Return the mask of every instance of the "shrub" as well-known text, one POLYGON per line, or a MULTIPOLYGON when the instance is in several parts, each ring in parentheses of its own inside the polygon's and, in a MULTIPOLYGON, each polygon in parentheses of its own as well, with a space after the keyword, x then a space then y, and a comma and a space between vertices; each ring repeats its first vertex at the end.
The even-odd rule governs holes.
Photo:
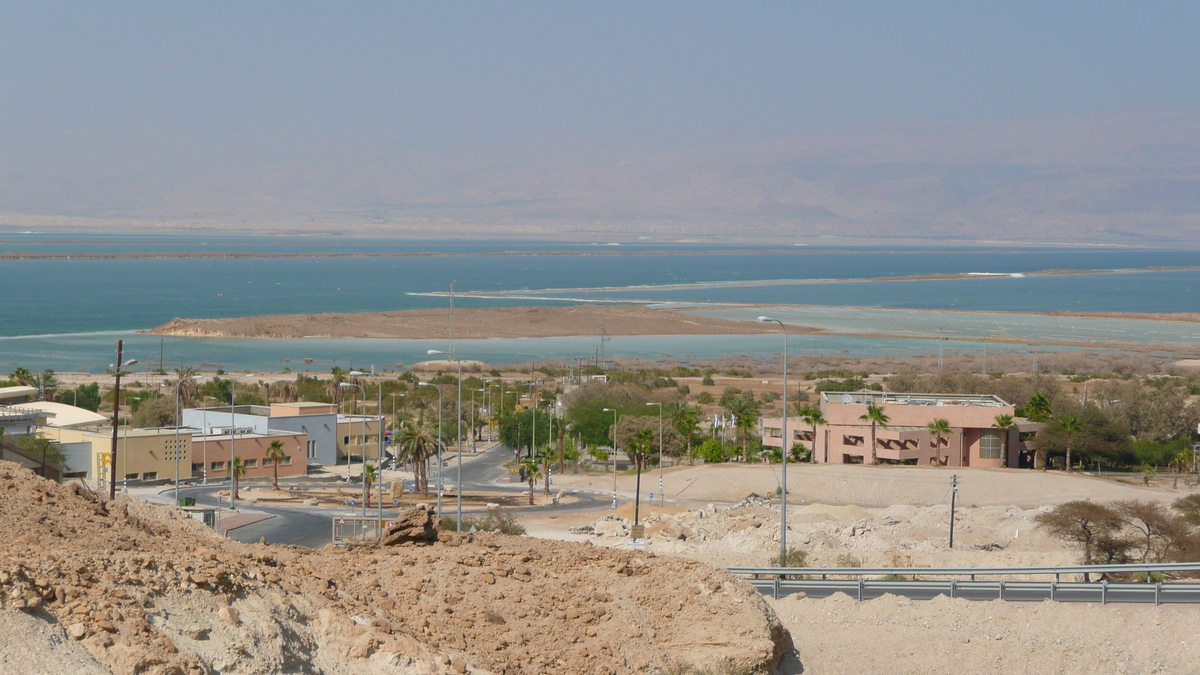
POLYGON ((777 555, 771 558, 769 566, 776 567, 807 567, 807 552, 801 549, 790 548, 784 556, 777 555))

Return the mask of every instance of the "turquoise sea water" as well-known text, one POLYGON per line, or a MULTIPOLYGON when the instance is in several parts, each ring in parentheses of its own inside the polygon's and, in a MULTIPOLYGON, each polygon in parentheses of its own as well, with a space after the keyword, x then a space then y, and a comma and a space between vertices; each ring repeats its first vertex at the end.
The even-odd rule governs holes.
MULTIPOLYGON (((1200 265, 1200 254, 1188 251, 1051 249, 1031 250, 778 250, 764 248, 733 254, 703 253, 725 247, 643 245, 619 247, 639 255, 548 255, 544 252, 610 253, 615 248, 585 244, 521 243, 374 242, 348 239, 65 237, 0 234, 0 250, 90 251, 167 250, 229 250, 263 252, 376 250, 455 253, 451 256, 389 257, 0 261, 0 364, 100 371, 110 362, 115 333, 150 328, 178 316, 199 318, 285 313, 349 312, 446 306, 446 298, 426 294, 446 291, 452 281, 458 290, 543 298, 458 298, 458 306, 565 303, 578 299, 670 303, 733 303, 826 305, 832 310, 775 310, 783 319, 836 331, 912 335, 912 339, 887 340, 835 335, 813 337, 812 349, 866 354, 935 349, 934 335, 1071 341, 1138 342, 1187 348, 1200 342, 1190 324, 1113 320, 1105 324, 1074 319, 1002 319, 993 314, 928 315, 917 312, 876 312, 835 308, 862 307, 999 312, 1096 311, 1195 312, 1200 298, 1199 271, 1145 271, 1090 275, 994 277, 939 281, 827 281, 831 280, 967 272, 1026 273, 1050 268, 1095 269, 1200 265), (514 250, 528 255, 489 255, 514 250)), ((413 362, 430 346, 421 341, 168 339, 166 361, 277 369, 310 358, 327 370, 333 359, 360 365, 413 362)), ((697 358, 772 350, 770 338, 701 336, 688 338, 621 338, 609 346, 617 356, 697 358)), ((460 341, 462 357, 508 362, 593 354, 594 338, 513 341, 460 341)), ((151 344, 157 362, 158 337, 130 337, 133 345, 151 344)), ((981 347, 963 342, 963 351, 981 347)))

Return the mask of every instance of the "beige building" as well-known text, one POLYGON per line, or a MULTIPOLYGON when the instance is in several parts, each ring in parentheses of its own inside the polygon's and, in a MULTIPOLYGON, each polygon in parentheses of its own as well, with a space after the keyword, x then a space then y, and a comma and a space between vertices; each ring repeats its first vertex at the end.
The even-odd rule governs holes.
MULTIPOLYGON (((177 457, 180 479, 190 477, 190 462, 192 439, 192 429, 159 428, 143 429, 122 427, 118 430, 116 480, 139 481, 175 480, 177 457)), ((112 446, 112 427, 97 426, 81 428, 47 427, 40 429, 41 435, 64 444, 89 443, 87 478, 104 482, 110 478, 109 458, 112 446)), ((84 467, 72 467, 80 470, 84 467)))
MULTIPOLYGON (((380 419, 374 416, 352 415, 338 415, 337 422, 337 450, 340 463, 348 457, 352 463, 359 463, 365 455, 368 462, 373 462, 377 458, 380 423, 380 419)), ((384 447, 384 457, 388 455, 388 449, 384 447)))
MULTIPOLYGON (((995 428, 999 416, 1016 414, 1014 406, 995 396, 973 395, 900 394, 868 391, 851 393, 827 392, 821 393, 820 408, 826 423, 813 427, 797 417, 788 417, 788 431, 792 446, 798 443, 811 450, 811 461, 818 463, 871 463, 871 424, 862 419, 870 406, 880 406, 889 420, 886 427, 875 426, 875 455, 881 463, 907 463, 969 467, 1016 467, 1023 447, 1017 427, 1005 432, 995 428), (939 419, 947 420, 951 431, 939 438, 929 430, 929 425, 939 419)), ((762 419, 763 445, 782 447, 782 419, 762 419)))

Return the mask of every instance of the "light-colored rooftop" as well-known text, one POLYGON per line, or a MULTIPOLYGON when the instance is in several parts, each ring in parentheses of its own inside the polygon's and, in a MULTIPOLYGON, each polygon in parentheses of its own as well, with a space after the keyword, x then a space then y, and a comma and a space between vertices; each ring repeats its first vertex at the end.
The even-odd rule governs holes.
POLYGON ((11 404, 12 408, 43 412, 47 414, 47 425, 58 427, 74 427, 101 424, 107 420, 104 416, 92 411, 63 403, 46 401, 36 401, 23 403, 11 404))
POLYGON ((39 390, 35 387, 25 386, 12 386, 8 387, 0 387, 0 402, 9 401, 20 398, 27 398, 37 396, 39 390))

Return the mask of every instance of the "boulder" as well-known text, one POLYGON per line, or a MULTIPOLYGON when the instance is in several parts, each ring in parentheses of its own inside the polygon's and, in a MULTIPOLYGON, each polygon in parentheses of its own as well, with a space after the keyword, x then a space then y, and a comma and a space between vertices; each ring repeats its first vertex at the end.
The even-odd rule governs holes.
POLYGON ((387 546, 394 546, 409 543, 416 543, 431 544, 437 541, 438 537, 437 523, 433 512, 422 506, 417 506, 406 511, 397 517, 393 526, 385 529, 381 544, 387 546))

